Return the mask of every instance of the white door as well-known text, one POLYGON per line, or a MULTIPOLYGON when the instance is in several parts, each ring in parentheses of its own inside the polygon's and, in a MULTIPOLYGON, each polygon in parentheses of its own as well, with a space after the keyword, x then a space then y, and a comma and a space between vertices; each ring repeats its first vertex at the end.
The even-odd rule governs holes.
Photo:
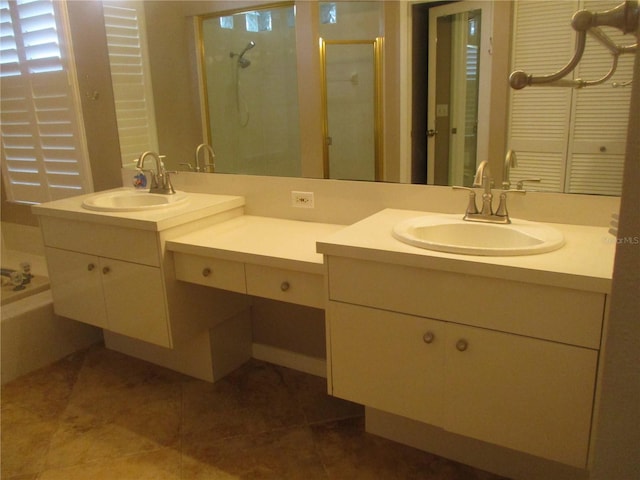
POLYGON ((492 8, 490 2, 458 2, 429 9, 429 66, 437 66, 428 70, 427 141, 427 181, 431 184, 471 185, 476 166, 481 160, 488 160, 488 135, 490 100, 488 96, 478 96, 479 91, 489 92, 491 69, 490 43, 492 20, 492 8))

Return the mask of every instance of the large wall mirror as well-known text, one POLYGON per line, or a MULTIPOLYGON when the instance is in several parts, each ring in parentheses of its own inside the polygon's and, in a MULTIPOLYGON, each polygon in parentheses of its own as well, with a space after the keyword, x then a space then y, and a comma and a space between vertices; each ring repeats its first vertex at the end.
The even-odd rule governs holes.
MULTIPOLYGON (((556 87, 510 91, 506 83, 510 70, 519 69, 547 75, 565 64, 574 50, 570 18, 580 8, 599 10, 615 6, 618 1, 574 0, 546 2, 553 11, 541 11, 536 1, 413 2, 340 1, 330 2, 197 1, 144 1, 137 4, 145 28, 158 149, 167 155, 167 166, 181 170, 191 168, 197 144, 209 141, 216 152, 216 172, 320 178, 337 178, 431 184, 468 184, 476 164, 488 158, 498 182, 506 149, 513 148, 518 154, 518 167, 512 169, 513 180, 535 180, 527 186, 532 190, 617 195, 620 189, 629 100, 632 56, 621 57, 616 74, 606 84, 579 91, 556 87), (335 135, 327 134, 327 118, 339 114, 334 124, 361 127, 362 131, 339 128, 335 135), (330 170, 331 150, 346 152, 330 170), (440 44, 436 61, 431 51, 436 37, 440 44), (327 108, 327 92, 335 99, 332 111, 327 108), (366 167, 360 170, 343 168, 348 162, 366 167)), ((575 76, 601 76, 599 70, 610 68, 608 51, 595 43, 588 45, 584 65, 575 76)), ((614 32, 610 35, 622 44, 631 42, 614 32)))

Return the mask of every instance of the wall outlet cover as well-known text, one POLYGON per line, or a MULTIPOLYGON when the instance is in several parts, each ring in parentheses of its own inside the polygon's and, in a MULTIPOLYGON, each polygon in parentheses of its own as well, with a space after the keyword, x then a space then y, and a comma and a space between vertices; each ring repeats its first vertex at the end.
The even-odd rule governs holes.
POLYGON ((291 191, 291 206, 299 208, 314 208, 314 192, 291 191))

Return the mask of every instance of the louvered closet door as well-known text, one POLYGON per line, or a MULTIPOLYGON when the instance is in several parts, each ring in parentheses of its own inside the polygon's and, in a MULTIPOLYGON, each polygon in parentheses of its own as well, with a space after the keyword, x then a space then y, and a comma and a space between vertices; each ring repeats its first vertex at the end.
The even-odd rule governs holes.
MULTIPOLYGON (((626 54, 619 57, 616 72, 611 79, 601 85, 575 90, 574 123, 569 150, 567 193, 595 193, 609 195, 620 195, 630 101, 631 85, 620 86, 632 78, 634 55, 626 54)), ((607 73, 612 63, 612 57, 608 50, 588 35, 585 54, 577 69, 577 77, 586 80, 598 79, 607 73)), ((602 28, 605 32, 616 44, 627 45, 634 42, 632 37, 612 28, 602 28)), ((592 1, 584 1, 584 8, 593 11, 600 11, 615 7, 620 1, 592 1)))
MULTIPOLYGON (((630 87, 614 87, 613 82, 622 83, 631 79, 633 55, 619 56, 618 68, 615 75, 602 85, 580 89, 556 87, 527 87, 523 90, 511 91, 509 146, 518 153, 519 166, 512 170, 512 181, 528 178, 540 178, 543 182, 532 187, 538 190, 577 193, 619 194, 620 190, 629 107, 630 87)), ((512 69, 519 70, 538 76, 554 73, 564 66, 573 55, 575 48, 575 34, 569 23, 573 14, 583 8, 593 11, 601 11, 617 6, 618 0, 543 2, 532 0, 519 0, 515 5, 512 69)), ((587 35, 587 46, 581 62, 573 73, 565 78, 578 78, 591 81, 603 77, 611 68, 612 57, 608 50, 587 35)), ((607 28, 603 29, 616 43, 625 45, 633 42, 630 36, 623 36, 617 29, 607 28)))
MULTIPOLYGON (((509 147, 517 152, 518 167, 512 170, 511 179, 515 181, 526 178, 541 178, 541 183, 535 185, 535 189, 546 191, 562 191, 564 182, 564 168, 571 109, 571 89, 551 87, 527 87, 521 90, 511 90, 511 114, 509 147)), ((535 76, 553 73, 565 64, 573 52, 574 34, 569 24, 571 17, 577 8, 577 2, 566 1, 556 2, 542 2, 534 0, 522 0, 515 3, 514 31, 512 69, 524 71, 535 76)))

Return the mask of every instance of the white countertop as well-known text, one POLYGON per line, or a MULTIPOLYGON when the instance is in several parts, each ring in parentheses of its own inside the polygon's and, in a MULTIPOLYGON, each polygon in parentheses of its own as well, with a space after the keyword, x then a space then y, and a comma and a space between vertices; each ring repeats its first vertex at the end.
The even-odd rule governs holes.
POLYGON ((132 191, 129 186, 116 189, 98 192, 54 201, 32 206, 32 210, 35 215, 47 216, 73 220, 133 228, 145 230, 160 231, 239 207, 243 207, 245 203, 244 197, 239 196, 193 193, 188 193, 188 200, 175 206, 155 210, 122 212, 96 211, 86 209, 82 207, 83 200, 91 196, 114 191, 132 191))
POLYGON ((168 250, 190 254, 214 257, 223 259, 321 274, 324 274, 323 256, 316 252, 316 241, 330 235, 345 227, 340 225, 307 222, 274 218, 244 215, 167 241, 166 246, 168 250))
POLYGON ((542 254, 519 256, 482 256, 442 253, 411 246, 394 239, 391 234, 394 225, 403 220, 435 213, 407 210, 386 209, 318 241, 317 252, 325 254, 430 269, 497 278, 605 293, 610 291, 615 251, 615 238, 603 227, 556 224, 549 224, 564 233, 566 244, 558 250, 542 254))

